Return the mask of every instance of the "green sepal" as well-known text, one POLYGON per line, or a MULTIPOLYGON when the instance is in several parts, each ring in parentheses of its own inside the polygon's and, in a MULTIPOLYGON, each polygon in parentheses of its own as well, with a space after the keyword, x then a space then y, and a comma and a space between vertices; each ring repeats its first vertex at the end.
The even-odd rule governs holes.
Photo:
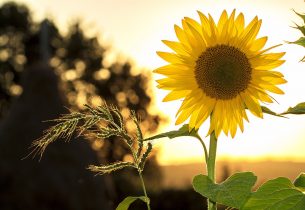
POLYGON ((255 183, 258 178, 251 172, 244 172, 240 173, 236 173, 223 182, 219 184, 215 184, 208 176, 204 175, 199 175, 195 176, 193 180, 193 184, 194 190, 203 196, 217 203, 236 208, 240 208, 247 200, 251 194, 251 190, 255 183))
POLYGON ((143 202, 147 203, 151 202, 148 200, 150 199, 144 196, 132 197, 134 196, 130 196, 126 197, 117 207, 116 210, 128 210, 129 206, 135 201, 138 199, 143 201, 143 202))
POLYGON ((288 42, 291 44, 297 44, 301 46, 305 47, 305 37, 300 37, 299 39, 293 42, 288 42))
POLYGON ((177 130, 173 131, 171 131, 159 134, 145 139, 145 141, 157 139, 165 137, 172 139, 178 137, 187 136, 198 137, 197 130, 193 129, 190 132, 189 126, 188 124, 184 124, 182 127, 177 130))
POLYGON ((289 107, 285 112, 279 114, 264 106, 261 106, 262 110, 262 112, 267 114, 279 117, 283 117, 287 118, 286 117, 282 115, 293 114, 305 114, 305 102, 302 102, 293 107, 289 107))
MULTIPOLYGON (((293 42, 287 42, 290 44, 297 44, 301 46, 305 47, 305 25, 299 26, 301 25, 294 24, 297 26, 293 27, 297 29, 303 34, 303 37, 301 37, 297 40, 293 42)), ((301 14, 296 12, 297 11, 293 11, 301 18, 302 18, 302 19, 305 24, 305 14, 301 14)), ((305 56, 299 61, 304 62, 305 62, 305 56)))
POLYGON ((252 193, 251 197, 247 201, 244 206, 241 207, 240 210, 260 210, 264 209, 273 210, 305 210, 305 195, 293 185, 289 179, 282 177, 280 177, 275 179, 268 181, 261 186, 256 192, 252 193))
POLYGON ((294 10, 293 10, 298 16, 302 18, 302 19, 305 24, 305 14, 301 14, 297 12, 294 10))
MULTIPOLYGON (((300 26, 296 24, 295 23, 296 27, 293 27, 299 30, 300 32, 301 30, 301 32, 305 37, 305 25, 301 26, 300 26)), ((305 14, 301 14, 295 11, 294 11, 301 19, 302 17, 302 19, 305 24, 305 14)))
POLYGON ((295 23, 296 26, 292 28, 299 29, 297 30, 301 31, 302 34, 305 35, 305 26, 300 26, 296 24, 295 23))
POLYGON ((279 114, 278 114, 270 109, 264 106, 261 106, 262 110, 262 112, 267 114, 279 117, 283 117, 286 118, 286 117, 279 114))

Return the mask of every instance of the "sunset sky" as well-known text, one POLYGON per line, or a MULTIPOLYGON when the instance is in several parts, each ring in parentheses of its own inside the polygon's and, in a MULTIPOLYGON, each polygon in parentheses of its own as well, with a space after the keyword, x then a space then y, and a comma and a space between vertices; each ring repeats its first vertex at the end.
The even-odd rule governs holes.
MULTIPOLYGON (((210 13, 216 21, 224 8, 230 13, 235 7, 238 13, 243 12, 248 23, 256 14, 263 22, 259 36, 269 36, 267 47, 281 43, 284 45, 274 50, 278 52, 286 51, 286 63, 276 70, 284 74, 288 83, 280 87, 285 91, 285 95, 275 95, 277 102, 267 107, 280 112, 305 100, 305 63, 298 62, 305 54, 305 48, 295 45, 286 44, 285 41, 293 41, 299 38, 300 32, 292 28, 294 23, 303 24, 300 18, 295 15, 292 9, 305 13, 305 2, 301 0, 189 0, 67 0, 18 0, 28 5, 34 14, 35 20, 40 20, 44 17, 50 17, 58 24, 62 32, 66 31, 67 26, 77 19, 81 19, 88 34, 92 35, 98 33, 101 37, 101 41, 112 46, 114 53, 119 56, 132 59, 138 67, 145 68, 149 71, 166 63, 156 55, 156 51, 171 51, 162 44, 161 40, 176 40, 173 24, 181 25, 181 19, 186 16, 199 20, 196 10, 201 10, 205 14, 210 13)), ((218 155, 219 159, 245 159, 249 160, 268 159, 305 161, 305 116, 289 116, 290 119, 278 118, 265 115, 264 120, 251 116, 250 123, 245 123, 245 130, 243 134, 239 132, 234 139, 221 135, 219 139, 218 155)), ((200 145, 196 140, 189 138, 180 138, 173 140, 162 139, 154 143, 159 150, 158 156, 161 164, 175 164, 199 161, 203 159, 203 151, 200 145)), ((159 131, 165 131, 180 128, 174 126, 175 113, 179 106, 180 102, 162 102, 162 98, 166 95, 166 91, 161 91, 154 88, 156 105, 164 113, 168 115, 170 122, 159 131)), ((200 130, 200 135, 205 136, 209 123, 205 123, 200 130)), ((208 145, 208 137, 204 140, 208 145)), ((153 82, 155 88, 157 83, 153 82)))

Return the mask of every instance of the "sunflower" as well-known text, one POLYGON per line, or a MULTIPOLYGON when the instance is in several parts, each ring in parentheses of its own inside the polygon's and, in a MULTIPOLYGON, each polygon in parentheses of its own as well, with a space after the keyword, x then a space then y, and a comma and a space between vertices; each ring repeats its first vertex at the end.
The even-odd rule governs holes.
POLYGON ((230 15, 224 10, 216 24, 210 14, 206 16, 199 11, 200 23, 190 18, 186 17, 182 20, 182 28, 176 25, 174 27, 178 41, 171 41, 163 40, 163 43, 175 52, 158 52, 156 53, 169 64, 154 70, 154 72, 165 76, 165 78, 157 80, 158 88, 164 89, 170 91, 163 101, 170 101, 180 99, 184 99, 177 113, 176 124, 180 124, 190 118, 189 123, 190 129, 198 129, 202 124, 206 120, 210 117, 210 127, 208 135, 215 131, 216 138, 222 131, 227 135, 231 134, 232 138, 235 136, 238 126, 242 132, 244 129, 244 120, 248 121, 246 109, 256 116, 262 118, 263 114, 260 102, 272 103, 273 99, 269 93, 283 94, 283 91, 276 86, 286 82, 282 73, 272 70, 284 63, 284 60, 280 60, 285 53, 269 53, 269 50, 280 45, 274 46, 264 50, 263 49, 267 41, 267 37, 256 38, 262 22, 257 16, 247 25, 245 26, 244 16, 242 12, 235 17, 235 9, 230 15))

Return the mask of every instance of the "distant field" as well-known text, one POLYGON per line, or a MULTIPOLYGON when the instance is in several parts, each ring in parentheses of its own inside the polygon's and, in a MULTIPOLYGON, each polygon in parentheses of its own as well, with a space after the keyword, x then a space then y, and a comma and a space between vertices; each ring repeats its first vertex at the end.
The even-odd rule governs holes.
MULTIPOLYGON (((218 182, 225 179, 229 175, 235 172, 240 171, 252 171, 258 176, 258 180, 257 184, 264 182, 269 179, 275 178, 280 176, 284 176, 294 180, 301 172, 305 172, 305 162, 296 162, 272 161, 250 162, 243 161, 239 162, 230 162, 219 161, 217 164, 217 178, 218 182)), ((185 188, 191 186, 192 177, 200 173, 205 173, 205 166, 202 164, 186 164, 184 165, 171 165, 162 167, 164 177, 163 184, 163 188, 185 188)))

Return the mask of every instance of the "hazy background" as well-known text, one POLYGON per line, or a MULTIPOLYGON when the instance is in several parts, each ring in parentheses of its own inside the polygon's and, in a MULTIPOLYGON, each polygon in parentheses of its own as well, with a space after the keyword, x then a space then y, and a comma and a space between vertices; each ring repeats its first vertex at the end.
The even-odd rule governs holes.
MULTIPOLYGON (((41 162, 29 159, 23 161, 19 160, 29 152, 28 147, 32 141, 42 135, 42 131, 51 124, 41 122, 55 118, 69 109, 82 110, 84 103, 99 105, 105 100, 120 107, 127 116, 127 107, 136 110, 143 120, 142 127, 147 137, 155 133, 180 128, 174 125, 175 113, 181 102, 162 103, 162 99, 167 92, 155 89, 157 76, 151 74, 153 69, 165 64, 154 52, 161 50, 169 51, 160 41, 164 39, 176 40, 173 28, 185 15, 198 20, 196 10, 212 14, 216 21, 224 8, 230 13, 235 7, 238 13, 243 12, 248 23, 256 15, 263 20, 260 36, 269 36, 267 47, 277 44, 284 43, 274 51, 286 51, 286 63, 278 68, 289 82, 281 87, 286 95, 275 96, 277 102, 269 107, 279 112, 305 100, 304 63, 298 62, 304 55, 305 50, 299 46, 286 44, 285 41, 293 41, 299 38, 300 33, 291 27, 294 23, 303 24, 293 11, 305 12, 305 4, 303 0, 238 1, 156 0, 152 1, 134 0, 70 0, 66 1, 28 0, 21 0, 10 3, 0 0, 0 150, 1 163, 0 168, 1 180, 0 185, 1 209, 97 209, 113 209, 126 195, 140 194, 137 177, 132 171, 122 171, 110 176, 95 177, 84 169, 91 163, 107 163, 128 158, 127 148, 116 139, 105 141, 90 139, 89 144, 83 138, 68 144, 58 142, 48 148, 41 162)), ((305 169, 305 116, 291 116, 287 119, 265 116, 263 120, 250 116, 250 123, 245 123, 245 133, 238 133, 234 139, 221 135, 219 139, 218 160, 218 181, 223 180, 233 172, 251 170, 259 176, 259 182, 278 176, 287 176, 292 179, 305 169)), ((192 177, 205 171, 203 160, 203 151, 199 143, 194 138, 180 138, 173 140, 162 139, 154 142, 155 154, 147 164, 146 177, 154 209, 202 209, 202 199, 189 189, 192 177)), ((200 130, 203 137, 207 133, 208 123, 205 123, 200 130)), ((204 140, 208 145, 208 137, 204 140)))
MULTIPOLYGON (((176 40, 173 28, 174 23, 179 25, 184 15, 198 20, 196 11, 200 10, 204 13, 211 13, 217 20, 222 10, 227 9, 230 13, 235 7, 238 12, 243 12, 248 22, 256 15, 264 21, 259 36, 270 36, 266 47, 281 43, 285 45, 274 50, 287 52, 284 58, 288 61, 277 70, 283 72, 288 83, 282 86, 285 95, 275 97, 279 104, 275 103, 269 106, 277 111, 282 111, 298 102, 305 101, 305 95, 300 91, 305 89, 303 81, 305 75, 304 63, 298 63, 299 59, 303 57, 304 49, 298 46, 285 44, 287 40, 296 40, 301 34, 297 31, 290 27, 296 23, 301 24, 302 20, 293 13, 292 9, 301 12, 305 9, 305 3, 301 0, 284 1, 286 0, 254 1, 249 0, 243 1, 232 0, 210 1, 191 0, 187 1, 179 0, 158 0, 150 1, 130 0, 126 1, 120 0, 109 1, 105 0, 89 0, 85 2, 81 0, 69 1, 26 0, 21 2, 25 2, 32 7, 34 20, 40 20, 45 17, 49 17, 57 23, 61 32, 66 33, 68 28, 67 26, 76 19, 82 20, 86 34, 94 34, 107 45, 111 46, 110 57, 131 58, 136 67, 147 68, 149 72, 153 69, 166 63, 155 54, 157 50, 169 51, 160 41, 164 39, 176 40)), ((221 136, 218 153, 220 158, 247 159, 286 159, 305 160, 304 145, 304 130, 305 118, 301 116, 293 116, 288 120, 265 116, 265 121, 250 116, 250 124, 246 124, 246 129, 242 135, 238 134, 234 140, 221 136)), ((161 151, 158 157, 162 164, 171 164, 177 161, 190 162, 201 160, 202 150, 197 142, 190 139, 186 145, 184 140, 179 140, 160 144, 161 151)), ((180 102, 162 103, 162 98, 167 92, 154 89, 156 83, 152 82, 152 88, 156 96, 155 103, 157 108, 162 107, 161 111, 167 114, 170 120, 167 125, 159 128, 165 130, 174 128, 175 113, 179 106, 180 102)), ((200 131, 205 135, 207 124, 200 131)))

